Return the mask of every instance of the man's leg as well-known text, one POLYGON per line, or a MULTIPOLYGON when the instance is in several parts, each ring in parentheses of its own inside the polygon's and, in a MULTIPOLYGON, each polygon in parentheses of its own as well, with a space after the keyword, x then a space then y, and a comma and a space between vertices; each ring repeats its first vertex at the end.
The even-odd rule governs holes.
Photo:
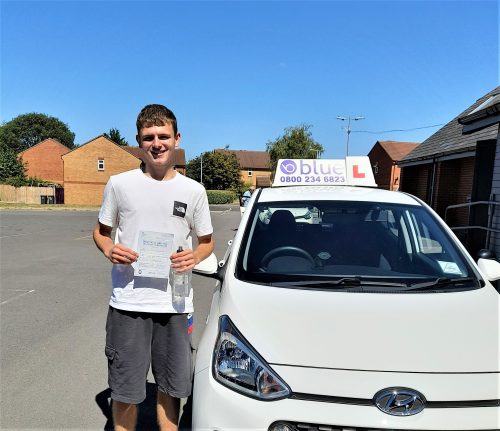
POLYGON ((137 420, 137 405, 124 403, 117 401, 112 400, 112 411, 115 431, 133 431, 135 428, 137 420))
POLYGON ((106 344, 105 351, 108 361, 108 383, 111 390, 112 406, 112 411, 115 429, 122 431, 135 429, 137 418, 138 405, 146 398, 146 379, 150 364, 150 347, 152 335, 152 319, 148 314, 118 310, 110 307, 106 327, 106 344))
POLYGON ((158 392, 157 405, 157 411, 158 423, 161 431, 177 431, 178 427, 177 426, 179 418, 180 399, 172 397, 169 395, 159 390, 158 392))
POLYGON ((157 412, 159 425, 161 430, 176 430, 179 418, 180 398, 188 397, 191 393, 192 381, 192 354, 189 333, 189 322, 187 314, 166 314, 158 318, 154 325, 153 332, 152 355, 152 369, 158 388, 157 412))

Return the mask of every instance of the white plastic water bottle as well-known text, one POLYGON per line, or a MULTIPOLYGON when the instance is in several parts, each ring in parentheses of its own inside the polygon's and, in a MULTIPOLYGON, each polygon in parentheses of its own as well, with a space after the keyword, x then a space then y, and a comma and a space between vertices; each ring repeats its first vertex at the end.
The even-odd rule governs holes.
MULTIPOLYGON (((173 296, 176 298, 184 298, 188 297, 190 292, 191 276, 191 271, 181 272, 181 273, 176 271, 175 268, 171 267, 170 272, 170 284, 173 291, 173 296)), ((177 248, 177 252, 182 252, 183 248, 181 246, 177 248)))

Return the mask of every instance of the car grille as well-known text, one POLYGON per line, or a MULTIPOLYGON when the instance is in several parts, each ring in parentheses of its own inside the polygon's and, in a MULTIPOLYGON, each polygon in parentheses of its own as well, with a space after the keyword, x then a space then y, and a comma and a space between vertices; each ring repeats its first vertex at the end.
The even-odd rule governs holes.
MULTIPOLYGON (((369 428, 334 425, 303 423, 283 421, 279 421, 272 424, 268 429, 270 431, 336 431, 425 431, 416 429, 412 430, 391 428, 369 428)), ((488 430, 476 430, 479 431, 497 431, 499 430, 493 429, 488 430)), ((427 431, 443 431, 441 430, 424 430, 427 431)))

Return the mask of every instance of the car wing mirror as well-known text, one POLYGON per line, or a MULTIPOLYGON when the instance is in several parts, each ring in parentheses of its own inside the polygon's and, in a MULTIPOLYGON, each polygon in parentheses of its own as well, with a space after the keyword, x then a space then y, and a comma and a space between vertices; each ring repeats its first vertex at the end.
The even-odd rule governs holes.
POLYGON ((222 279, 218 262, 216 257, 214 253, 213 253, 202 261, 196 265, 193 269, 193 273, 203 276, 220 280, 222 279))
POLYGON ((500 264, 497 260, 480 258, 478 261, 478 266, 481 271, 486 277, 490 281, 494 281, 500 279, 500 264))

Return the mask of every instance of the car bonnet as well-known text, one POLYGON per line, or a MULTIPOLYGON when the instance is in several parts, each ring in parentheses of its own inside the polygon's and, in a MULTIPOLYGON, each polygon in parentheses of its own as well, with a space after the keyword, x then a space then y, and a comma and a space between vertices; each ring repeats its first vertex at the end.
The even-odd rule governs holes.
POLYGON ((267 362, 277 364, 344 369, 419 372, 499 372, 499 294, 489 285, 480 289, 451 293, 364 293, 334 290, 294 289, 246 283, 229 276, 226 280, 221 300, 220 314, 227 314, 242 334, 267 362))

